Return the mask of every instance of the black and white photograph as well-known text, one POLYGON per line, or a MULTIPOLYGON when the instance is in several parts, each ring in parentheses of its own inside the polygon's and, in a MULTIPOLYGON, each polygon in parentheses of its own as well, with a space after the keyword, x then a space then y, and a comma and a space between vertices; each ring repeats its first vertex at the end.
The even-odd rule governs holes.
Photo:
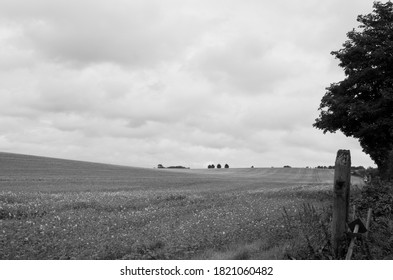
MULTIPOLYGON (((187 274, 185 265, 200 261, 221 264, 204 270, 204 277, 259 277, 273 275, 278 269, 265 261, 290 261, 319 260, 325 264, 352 260, 392 262, 393 252, 393 3, 389 1, 355 0, 277 0, 0 0, 0 272, 8 261, 67 261, 128 261, 112 275, 135 277, 143 270, 132 267, 132 261, 145 261, 153 266, 166 261, 185 261, 180 275, 197 275, 197 270, 187 274), (225 261, 235 265, 225 266, 225 261)), ((169 275, 157 270, 155 276, 169 275)))

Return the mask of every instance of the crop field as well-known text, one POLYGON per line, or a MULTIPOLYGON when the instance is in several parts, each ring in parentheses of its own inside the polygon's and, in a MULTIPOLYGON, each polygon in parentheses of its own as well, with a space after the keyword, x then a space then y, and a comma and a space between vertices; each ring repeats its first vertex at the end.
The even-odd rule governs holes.
MULTIPOLYGON (((333 170, 297 168, 183 169, 146 169, 12 154, 0 153, 0 259, 200 259, 237 257, 222 253, 240 246, 257 247, 259 251, 272 249, 270 244, 264 242, 268 233, 277 228, 285 228, 281 221, 283 206, 289 211, 294 211, 305 202, 319 204, 331 195, 333 170)), ((359 179, 353 178, 353 184, 361 183, 359 179)))

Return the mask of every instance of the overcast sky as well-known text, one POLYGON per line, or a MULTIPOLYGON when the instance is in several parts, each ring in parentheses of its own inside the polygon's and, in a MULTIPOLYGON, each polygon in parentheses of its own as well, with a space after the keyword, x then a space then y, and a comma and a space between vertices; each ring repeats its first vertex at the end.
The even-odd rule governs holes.
POLYGON ((319 114, 318 108, 326 87, 345 78, 343 72, 330 52, 342 48, 347 32, 358 26, 357 15, 371 13, 373 0, 285 0, 281 1, 249 0, 21 0, 0 0, 0 151, 146 167, 179 165, 202 169, 211 163, 227 163, 232 167, 308 166, 333 165, 337 149, 351 149, 353 165, 373 166, 373 162, 362 150, 356 139, 344 137, 342 133, 324 134, 311 126, 319 114))

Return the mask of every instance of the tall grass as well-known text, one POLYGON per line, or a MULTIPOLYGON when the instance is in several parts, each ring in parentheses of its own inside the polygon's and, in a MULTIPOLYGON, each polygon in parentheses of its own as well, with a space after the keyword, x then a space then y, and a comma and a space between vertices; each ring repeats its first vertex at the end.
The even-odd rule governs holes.
MULTIPOLYGON (((344 259, 351 239, 351 235, 347 234, 341 245, 343 249, 343 255, 337 256, 333 254, 331 239, 332 208, 330 203, 315 204, 305 203, 301 206, 290 210, 285 207, 282 210, 282 217, 280 221, 283 226, 277 227, 272 231, 268 242, 270 245, 277 244, 281 251, 281 255, 280 259, 330 259, 344 259)), ((352 186, 351 196, 351 205, 356 209, 356 213, 350 213, 350 217, 354 216, 361 219, 365 225, 368 209, 371 208, 373 214, 367 239, 365 235, 357 237, 351 259, 361 259, 365 260, 376 259, 393 259, 393 184, 377 180, 361 188, 352 186)), ((320 193, 322 198, 326 198, 326 193, 320 193)), ((320 201, 328 202, 327 198, 320 201)), ((262 253, 261 257, 266 257, 262 253)))

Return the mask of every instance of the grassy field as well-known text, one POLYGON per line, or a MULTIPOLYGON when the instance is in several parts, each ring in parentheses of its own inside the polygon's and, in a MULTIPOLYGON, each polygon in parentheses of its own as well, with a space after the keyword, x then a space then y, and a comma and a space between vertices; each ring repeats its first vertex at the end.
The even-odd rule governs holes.
MULTIPOLYGON (((295 168, 193 169, 172 170, 136 168, 11 154, 0 152, 0 259, 220 259, 265 258, 270 259, 283 258, 284 244, 277 244, 272 238, 272 233, 285 232, 286 225, 282 222, 283 210, 293 214, 307 202, 324 207, 330 200, 333 176, 333 170, 295 168)), ((362 183, 359 179, 353 178, 353 183, 362 183)))

